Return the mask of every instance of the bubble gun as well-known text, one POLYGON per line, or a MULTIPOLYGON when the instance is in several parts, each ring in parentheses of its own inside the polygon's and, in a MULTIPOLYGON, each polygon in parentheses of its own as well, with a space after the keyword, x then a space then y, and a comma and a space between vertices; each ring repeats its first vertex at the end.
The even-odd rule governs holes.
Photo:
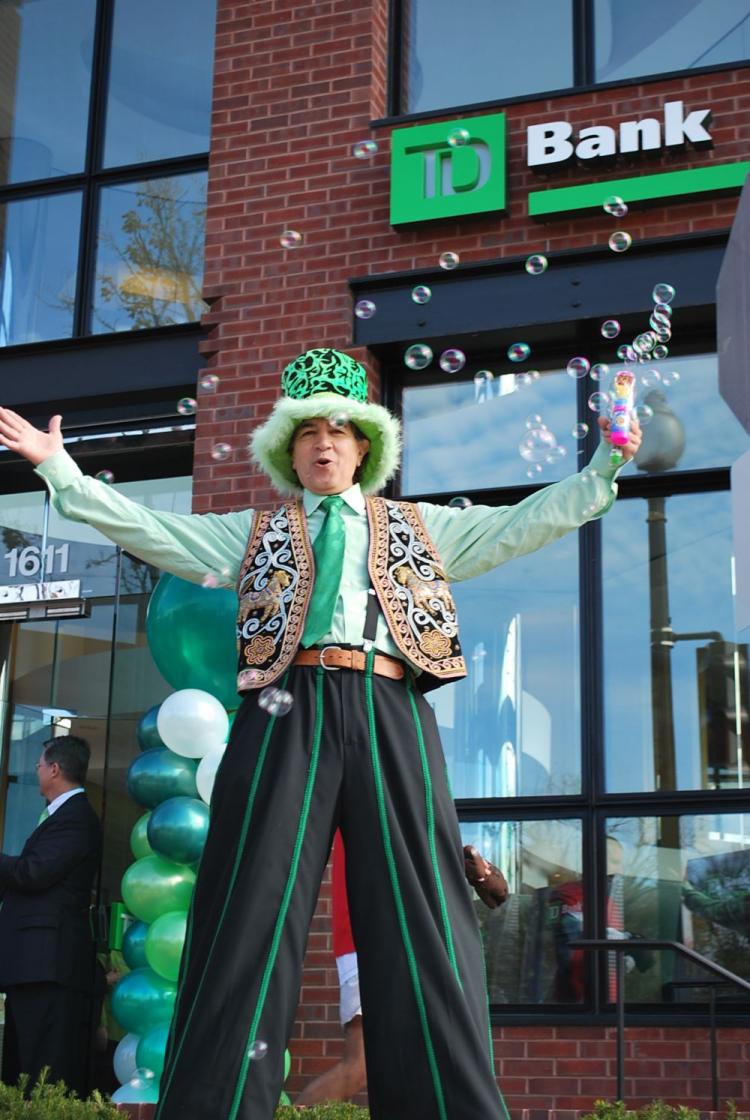
POLYGON ((623 460, 623 454, 621 448, 628 443, 630 436, 630 425, 635 406, 635 375, 622 369, 615 374, 612 386, 612 401, 610 413, 611 426, 610 431, 612 450, 610 460, 613 465, 619 465, 623 460))

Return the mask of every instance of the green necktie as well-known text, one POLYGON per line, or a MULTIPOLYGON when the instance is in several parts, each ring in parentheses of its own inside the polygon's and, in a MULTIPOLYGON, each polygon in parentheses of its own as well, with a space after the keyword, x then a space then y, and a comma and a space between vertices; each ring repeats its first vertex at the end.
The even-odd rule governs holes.
POLYGON ((338 494, 325 497, 320 506, 325 512, 325 520, 315 540, 313 548, 316 569, 313 592, 302 639, 302 645, 308 647, 316 644, 330 631, 336 606, 343 568, 345 545, 345 525, 340 510, 344 501, 338 494))
POLYGON ((46 806, 41 813, 38 820, 38 825, 44 822, 50 815, 48 806, 46 806))

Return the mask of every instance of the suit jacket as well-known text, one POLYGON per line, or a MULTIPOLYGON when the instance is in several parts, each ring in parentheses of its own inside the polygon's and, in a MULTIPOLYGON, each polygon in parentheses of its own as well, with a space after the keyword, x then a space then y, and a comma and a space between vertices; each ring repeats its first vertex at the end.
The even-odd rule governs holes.
POLYGON ((14 985, 35 982, 53 982, 83 990, 91 990, 94 974, 94 947, 89 921, 91 890, 98 867, 101 848, 101 828, 99 820, 83 793, 71 797, 32 832, 19 856, 0 855, 0 991, 14 985))

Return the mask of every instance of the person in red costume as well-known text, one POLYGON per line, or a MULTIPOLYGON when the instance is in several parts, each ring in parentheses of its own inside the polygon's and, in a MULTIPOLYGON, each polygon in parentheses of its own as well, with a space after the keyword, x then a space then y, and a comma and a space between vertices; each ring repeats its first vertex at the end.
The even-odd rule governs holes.
MULTIPOLYGON (((334 836, 332 874, 332 937, 340 988, 340 1016, 344 1034, 344 1052, 339 1062, 309 1084, 295 1101, 298 1108, 333 1100, 349 1100, 366 1089, 367 1080, 359 987, 357 958, 350 921, 346 887, 346 867, 345 852, 341 834, 338 830, 334 836)), ((485 858, 472 845, 465 845, 464 850, 466 879, 486 905, 494 909, 507 900, 508 886, 502 872, 485 858)))

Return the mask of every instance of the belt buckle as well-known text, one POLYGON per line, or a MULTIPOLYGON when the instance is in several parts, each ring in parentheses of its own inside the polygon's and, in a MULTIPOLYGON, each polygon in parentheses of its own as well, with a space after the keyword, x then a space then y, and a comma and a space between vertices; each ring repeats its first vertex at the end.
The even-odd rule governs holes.
POLYGON ((322 647, 319 652, 319 665, 327 671, 340 671, 341 667, 339 666, 329 666, 325 663, 324 656, 327 650, 332 649, 338 649, 339 647, 330 646, 332 647, 322 647))

